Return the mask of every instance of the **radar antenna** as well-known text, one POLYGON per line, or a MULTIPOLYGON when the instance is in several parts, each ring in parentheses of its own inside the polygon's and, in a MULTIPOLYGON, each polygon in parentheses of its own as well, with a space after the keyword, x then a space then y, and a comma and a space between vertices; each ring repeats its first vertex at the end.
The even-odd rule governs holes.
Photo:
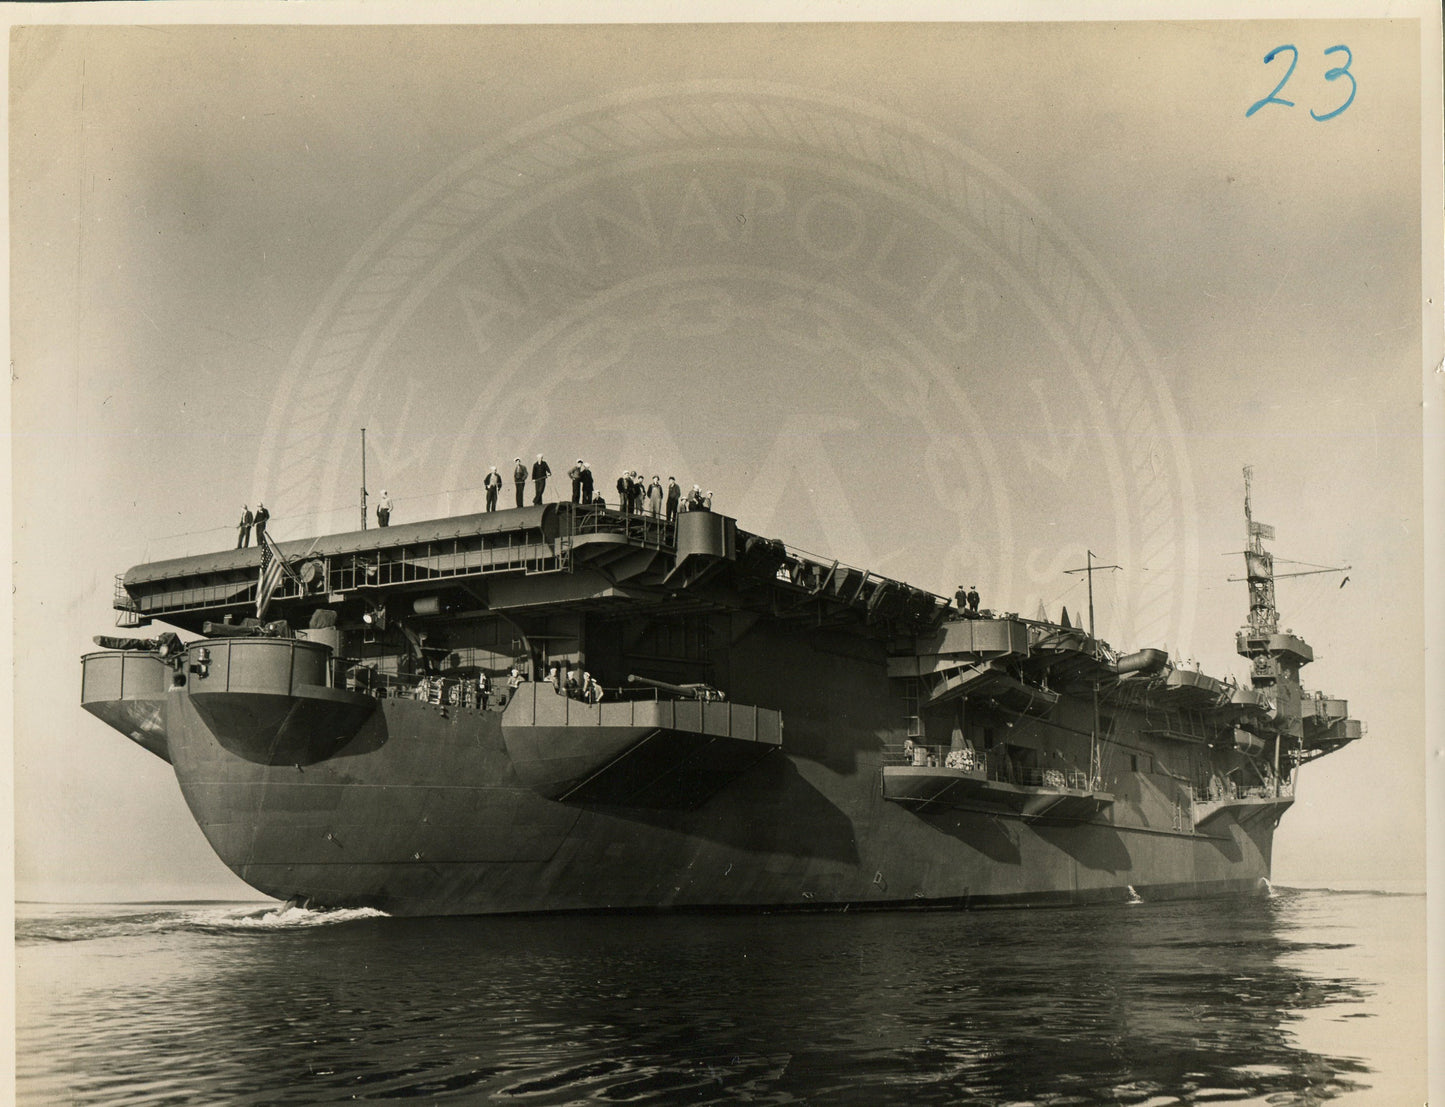
POLYGON ((1256 521, 1253 516, 1251 495, 1253 467, 1247 464, 1243 469, 1245 488, 1246 547, 1244 553, 1246 564, 1246 576, 1242 578, 1227 578, 1232 582, 1246 581, 1249 589, 1249 628, 1256 634, 1270 634, 1278 632, 1279 618, 1275 594, 1275 580, 1302 576, 1345 572, 1351 569, 1350 565, 1338 567, 1317 566, 1304 570, 1277 574, 1274 570, 1274 555, 1263 546, 1266 540, 1275 540, 1274 526, 1256 521))
POLYGON ((1277 711, 1277 731, 1273 733, 1273 752, 1275 795, 1280 791, 1281 748, 1286 738, 1302 745, 1303 731, 1299 674, 1301 667, 1313 661, 1314 653, 1305 641, 1288 630, 1279 633, 1279 615, 1275 600, 1275 581, 1282 578, 1328 572, 1342 572, 1350 567, 1335 568, 1317 567, 1300 572, 1275 574, 1273 556, 1263 544, 1275 538, 1274 527, 1254 520, 1251 500, 1252 466, 1245 465, 1246 576, 1229 580, 1246 580, 1249 591, 1248 626, 1237 633, 1236 651, 1251 662, 1251 686, 1265 695, 1277 711))
POLYGON ((1251 492, 1253 472, 1252 465, 1246 465, 1243 470, 1245 485, 1244 503, 1246 523, 1246 578, 1249 589, 1249 625, 1256 633, 1272 633, 1278 630, 1278 613, 1275 601, 1273 555, 1262 545, 1266 539, 1273 540, 1275 536, 1273 526, 1255 521, 1253 517, 1251 492))

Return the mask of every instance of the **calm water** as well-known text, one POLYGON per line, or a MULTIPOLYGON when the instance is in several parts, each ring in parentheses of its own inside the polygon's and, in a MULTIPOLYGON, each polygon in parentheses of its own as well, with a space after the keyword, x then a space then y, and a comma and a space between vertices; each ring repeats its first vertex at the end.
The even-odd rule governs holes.
POLYGON ((793 917, 641 917, 409 920, 352 912, 332 915, 249 905, 21 906, 17 909, 18 1099, 25 1104, 285 1104, 408 1099, 522 1104, 714 1102, 908 1104, 1420 1103, 1424 1101, 1424 897, 1280 890, 1271 899, 1079 909, 793 917))

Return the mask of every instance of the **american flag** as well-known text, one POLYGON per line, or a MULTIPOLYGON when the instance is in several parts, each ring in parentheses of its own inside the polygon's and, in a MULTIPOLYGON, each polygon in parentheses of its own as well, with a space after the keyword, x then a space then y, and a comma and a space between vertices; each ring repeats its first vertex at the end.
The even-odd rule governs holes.
POLYGON ((262 619, 272 596, 279 585, 283 574, 295 577, 287 562, 285 556, 268 533, 262 533, 262 553, 259 582, 256 603, 256 618, 262 619))

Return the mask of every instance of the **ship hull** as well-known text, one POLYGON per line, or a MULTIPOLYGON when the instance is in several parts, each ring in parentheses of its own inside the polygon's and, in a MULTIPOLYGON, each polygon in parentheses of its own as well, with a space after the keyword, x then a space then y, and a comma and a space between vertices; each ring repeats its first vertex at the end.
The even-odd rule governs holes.
MULTIPOLYGON (((666 519, 588 504, 558 503, 315 538, 272 552, 293 569, 276 580, 255 551, 227 551, 132 567, 116 602, 126 627, 162 620, 199 638, 97 639, 104 651, 82 657, 81 705, 173 766, 187 803, 218 856, 247 883, 278 898, 412 915, 665 910, 823 910, 1080 903, 1246 894, 1265 887, 1276 825, 1294 800, 1298 767, 1362 735, 1344 700, 1302 690, 1297 674, 1313 653, 1261 607, 1235 645, 1251 664, 1250 687, 1173 665, 1159 648, 1121 655, 1079 627, 979 609, 976 594, 955 604, 906 583, 803 553, 702 508, 666 519)), ((1266 601, 1268 558, 1256 552, 1251 596, 1266 601)))
POLYGON ((335 907, 369 906, 404 915, 672 909, 756 911, 1053 905, 1254 893, 1268 876, 1275 818, 1236 820, 1227 812, 1203 828, 1178 826, 1149 806, 1147 782, 1124 782, 1119 808, 1076 820, 896 803, 885 796, 883 744, 852 727, 853 741, 824 759, 778 750, 690 809, 558 801, 524 781, 511 761, 500 711, 386 698, 338 754, 313 764, 264 764, 237 754, 218 740, 185 691, 176 691, 164 703, 168 752, 186 801, 218 856, 242 879, 267 895, 335 907))

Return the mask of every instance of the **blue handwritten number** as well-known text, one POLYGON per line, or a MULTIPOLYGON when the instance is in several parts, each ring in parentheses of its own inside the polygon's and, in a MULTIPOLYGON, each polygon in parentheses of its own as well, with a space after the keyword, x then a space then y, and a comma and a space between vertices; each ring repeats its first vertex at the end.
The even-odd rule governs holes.
POLYGON ((1349 71, 1349 67, 1352 62, 1352 55, 1347 46, 1343 45, 1338 45, 1323 51, 1327 55, 1340 52, 1346 53, 1346 63, 1342 66, 1330 69, 1326 73, 1324 78, 1328 81, 1333 81, 1346 76, 1351 82, 1351 91, 1348 98, 1338 108, 1324 115, 1320 115, 1311 110, 1310 115, 1317 121, 1325 121, 1339 115, 1350 106, 1357 92, 1357 83, 1353 74, 1349 71))
POLYGON ((1292 45, 1286 44, 1275 48, 1265 55, 1263 60, 1265 64, 1270 64, 1280 52, 1287 50, 1291 52, 1293 56, 1288 70, 1282 79, 1269 95, 1255 102, 1246 113, 1246 118, 1250 117, 1263 107, 1271 103, 1286 106, 1294 106, 1293 102, 1279 98, 1275 95, 1281 91, 1292 75, 1298 61, 1299 53, 1296 47, 1292 45))

